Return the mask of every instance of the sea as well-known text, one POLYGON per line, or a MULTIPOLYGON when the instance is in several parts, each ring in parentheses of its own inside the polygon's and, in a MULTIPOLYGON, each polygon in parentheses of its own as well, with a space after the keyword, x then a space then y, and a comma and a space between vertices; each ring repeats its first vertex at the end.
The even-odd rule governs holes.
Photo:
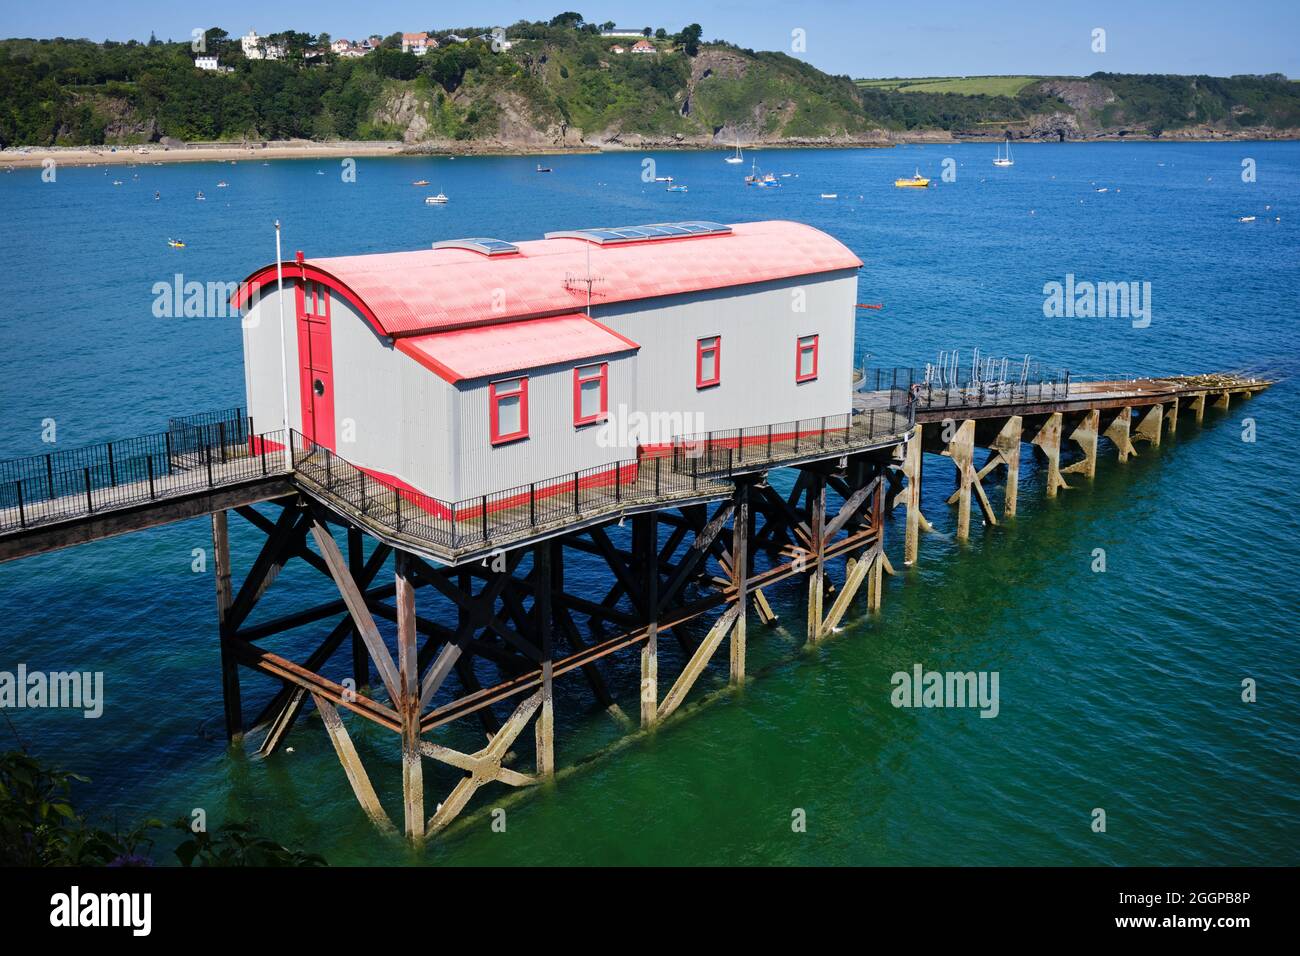
MULTIPOLYGON (((235 282, 275 259, 274 221, 281 221, 286 255, 331 256, 424 248, 436 240, 472 236, 530 240, 552 230, 691 220, 795 219, 831 233, 861 257, 858 312, 855 362, 868 368, 924 367, 946 355, 1023 358, 1085 378, 1241 370, 1278 380, 1257 398, 1181 420, 1177 436, 1121 465, 1105 442, 1096 476, 1047 499, 1043 472, 1026 449, 1017 517, 955 541, 951 464, 928 457, 922 510, 933 523, 913 568, 902 565, 902 509, 887 526, 894 567, 878 615, 857 604, 830 640, 805 650, 802 591, 792 584, 771 592, 777 623, 750 622, 750 681, 727 692, 724 654, 700 682, 683 717, 629 741, 576 674, 557 684, 557 781, 530 791, 483 787, 460 824, 418 851, 378 836, 358 807, 318 718, 303 717, 278 755, 264 760, 224 741, 209 521, 201 518, 0 565, 0 670, 102 672, 103 715, 68 709, 4 709, 0 749, 23 747, 46 763, 85 775, 73 798, 90 819, 124 831, 142 820, 254 821, 262 834, 340 865, 627 864, 1105 865, 1300 864, 1300 674, 1297 633, 1297 307, 1300 303, 1300 143, 1112 143, 1015 145, 1013 168, 993 167, 993 145, 910 145, 890 149, 754 150, 732 166, 721 151, 600 154, 538 157, 407 157, 33 169, 0 172, 0 460, 165 429, 168 416, 241 405, 244 386, 239 319, 169 315, 159 296, 178 282, 235 282), (997 716, 973 708, 895 707, 896 679, 922 670, 998 674, 997 716), (1047 314, 1051 283, 1125 282, 1146 290, 1147 317, 1047 314), (779 188, 749 188, 742 178, 753 169, 775 173, 779 188), (929 189, 894 188, 917 171, 932 180, 929 189)), ((350 719, 351 733, 390 815, 400 820, 400 769, 395 735, 350 719)), ((301 563, 288 565, 257 613, 269 616, 333 597, 329 582, 301 563)), ((609 661, 606 673, 625 712, 637 714, 636 653, 609 661)), ((230 528, 237 576, 255 556, 261 535, 234 516, 230 528)), ((302 660, 325 624, 267 641, 277 652, 302 660)), ((452 789, 458 773, 425 761, 429 812, 452 789)), ((276 689, 268 679, 244 672, 246 717, 276 689)), ((667 635, 660 642, 663 680, 681 668, 683 649, 667 635)), ((159 832, 152 854, 173 864, 174 832, 159 832)), ((447 738, 468 750, 485 744, 480 726, 447 738)), ((601 578, 578 566, 574 587, 596 589, 601 578)), ((532 761, 528 734, 517 744, 519 767, 532 761)))

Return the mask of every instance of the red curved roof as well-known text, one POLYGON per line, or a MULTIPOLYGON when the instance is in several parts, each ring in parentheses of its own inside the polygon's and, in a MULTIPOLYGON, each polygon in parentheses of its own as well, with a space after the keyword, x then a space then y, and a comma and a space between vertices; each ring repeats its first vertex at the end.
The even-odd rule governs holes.
POLYGON ((396 347, 447 381, 452 383, 638 350, 638 344, 580 313, 529 320, 520 320, 484 326, 443 331, 397 339, 396 347))
MULTIPOLYGON (((518 254, 488 256, 468 250, 447 248, 328 258, 307 258, 303 264, 284 263, 285 276, 298 277, 305 272, 340 290, 384 334, 400 336, 536 316, 567 313, 587 305, 586 276, 593 276, 592 304, 623 302, 859 268, 863 263, 840 241, 810 226, 788 220, 734 224, 730 234, 601 245, 570 237, 517 242, 518 254)), ((275 280, 274 263, 253 274, 241 288, 237 305, 254 289, 275 280)))

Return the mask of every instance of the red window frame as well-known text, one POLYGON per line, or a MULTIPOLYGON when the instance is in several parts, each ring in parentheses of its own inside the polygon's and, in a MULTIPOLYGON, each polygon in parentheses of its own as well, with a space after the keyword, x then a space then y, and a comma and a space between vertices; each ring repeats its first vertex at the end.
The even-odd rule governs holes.
POLYGON ((574 426, 578 427, 606 420, 608 416, 608 362, 575 367, 573 371, 573 410, 574 426), (592 415, 582 416, 582 386, 594 381, 600 381, 599 398, 599 411, 592 415))
POLYGON ((489 401, 490 439, 493 446, 528 438, 529 421, 528 416, 528 376, 522 376, 489 384, 489 401), (499 410, 501 400, 519 396, 520 427, 516 432, 502 433, 500 429, 499 410))
POLYGON ((796 384, 814 380, 818 377, 819 355, 819 334, 810 334, 796 337, 796 353, 795 376, 796 384), (805 352, 811 350, 812 358, 812 370, 809 374, 800 372, 803 366, 802 358, 805 352), (811 344, 804 344, 806 339, 811 339, 811 344))
POLYGON ((697 340, 696 367, 696 388, 701 389, 720 385, 720 357, 721 335, 716 335, 702 337, 697 340), (713 353, 714 375, 709 379, 703 379, 703 362, 705 353, 713 353))

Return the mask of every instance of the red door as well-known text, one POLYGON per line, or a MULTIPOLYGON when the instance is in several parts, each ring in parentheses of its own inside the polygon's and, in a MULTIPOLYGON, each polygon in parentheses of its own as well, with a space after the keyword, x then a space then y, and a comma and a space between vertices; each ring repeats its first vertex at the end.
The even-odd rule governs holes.
POLYGON ((303 435, 316 443, 335 451, 335 422, 332 377, 332 356, 330 322, 330 300, 327 288, 319 282, 305 281, 298 283, 296 297, 303 435))

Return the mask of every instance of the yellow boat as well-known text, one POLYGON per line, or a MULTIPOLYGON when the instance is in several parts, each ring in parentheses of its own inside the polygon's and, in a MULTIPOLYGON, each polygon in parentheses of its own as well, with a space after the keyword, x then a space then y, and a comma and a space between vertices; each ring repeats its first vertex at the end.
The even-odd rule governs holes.
POLYGON ((917 168, 914 177, 907 179, 896 179, 894 185, 899 188, 927 188, 931 180, 922 176, 917 168))

